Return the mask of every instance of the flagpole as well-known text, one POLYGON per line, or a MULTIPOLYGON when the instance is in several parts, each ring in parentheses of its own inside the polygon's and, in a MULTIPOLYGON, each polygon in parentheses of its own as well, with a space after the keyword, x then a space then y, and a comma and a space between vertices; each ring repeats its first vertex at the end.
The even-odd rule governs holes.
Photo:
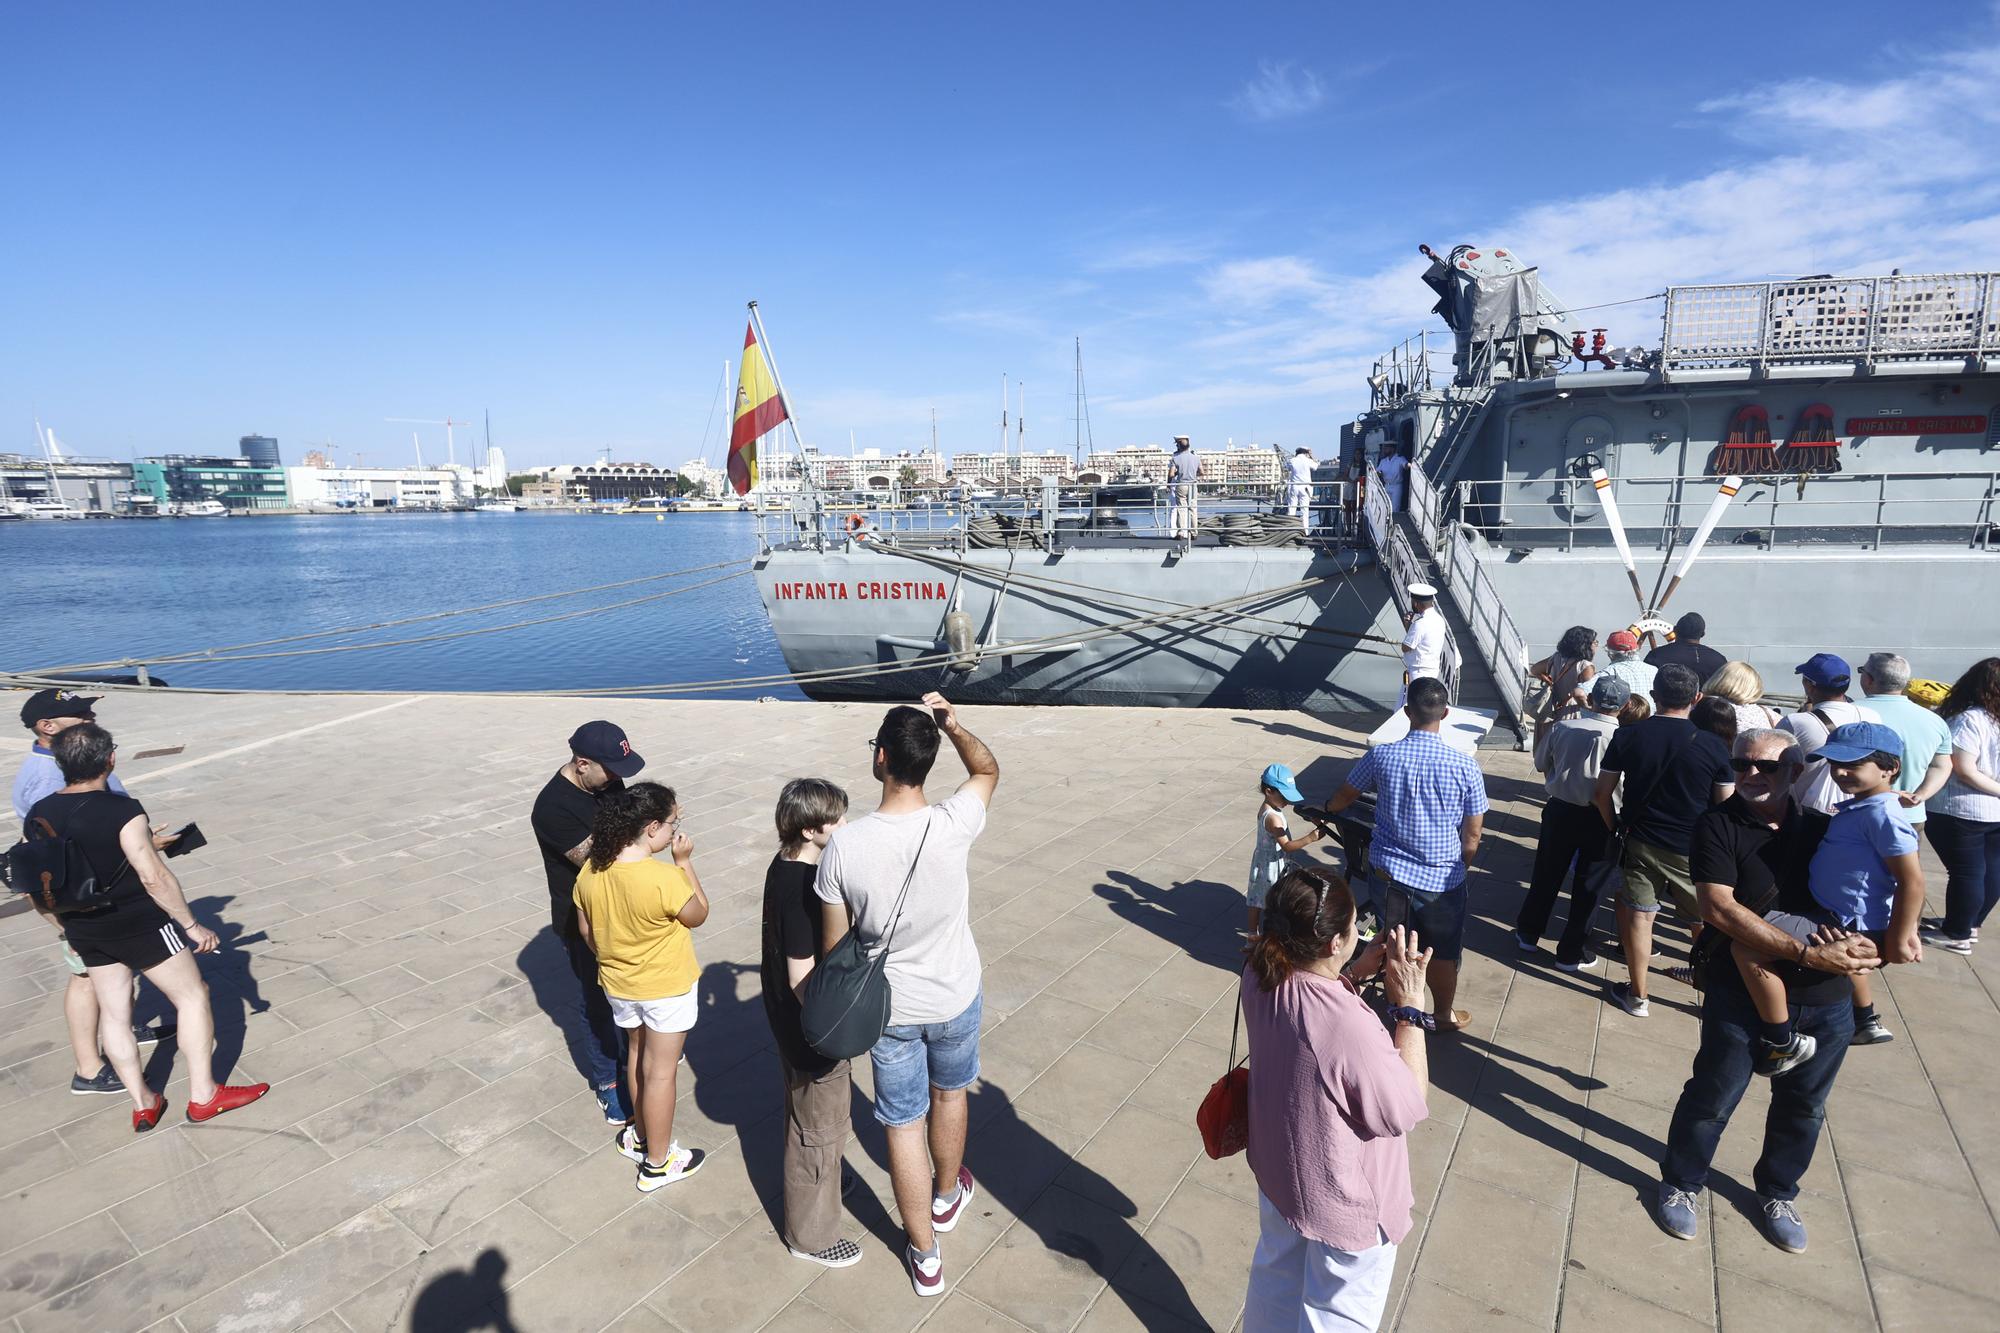
POLYGON ((762 323, 757 301, 751 300, 748 304, 750 318, 756 329, 758 340, 763 349, 763 355, 771 370, 773 381, 786 414, 786 420, 799 455, 799 466, 804 469, 803 442, 798 429, 796 416, 784 387, 767 334, 762 323))

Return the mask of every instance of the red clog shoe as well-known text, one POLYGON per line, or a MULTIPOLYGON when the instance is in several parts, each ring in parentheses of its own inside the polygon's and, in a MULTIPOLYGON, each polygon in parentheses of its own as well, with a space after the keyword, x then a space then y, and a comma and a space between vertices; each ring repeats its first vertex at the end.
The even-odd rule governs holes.
POLYGON ((188 1120, 198 1122, 205 1121, 223 1113, 249 1104, 259 1099, 269 1091, 269 1083, 258 1083, 251 1085, 219 1085, 214 1096, 206 1102, 198 1103, 191 1101, 187 1107, 188 1120))
POLYGON ((163 1094, 156 1094, 153 1106, 143 1109, 135 1109, 132 1113, 133 1127, 134 1133, 143 1133, 149 1131, 159 1123, 164 1114, 168 1104, 163 1094))

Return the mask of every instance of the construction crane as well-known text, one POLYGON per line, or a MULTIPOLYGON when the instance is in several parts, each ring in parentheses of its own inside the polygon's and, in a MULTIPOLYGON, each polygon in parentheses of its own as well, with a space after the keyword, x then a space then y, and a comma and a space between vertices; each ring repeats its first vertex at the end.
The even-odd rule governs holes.
POLYGON ((391 423, 426 425, 442 425, 446 430, 447 438, 448 462, 455 467, 455 448, 453 436, 454 426, 475 424, 466 419, 453 419, 448 417, 442 420, 401 418, 389 418, 385 420, 391 423))

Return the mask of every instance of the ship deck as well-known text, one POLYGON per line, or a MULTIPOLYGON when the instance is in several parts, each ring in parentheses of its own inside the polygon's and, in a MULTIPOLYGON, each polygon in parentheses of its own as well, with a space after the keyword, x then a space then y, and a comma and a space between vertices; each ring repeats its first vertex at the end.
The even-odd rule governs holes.
MULTIPOLYGON (((65 979, 44 924, 27 913, 0 918, 0 1246, 0 1329, 354 1330, 481 1326, 501 1308, 519 1329, 806 1330, 1229 1329, 1237 1321, 1258 1215, 1245 1161, 1209 1162, 1193 1128, 1194 1105, 1225 1064, 1257 768, 1287 761, 1313 797, 1333 789, 1361 737, 1296 713, 1009 708, 966 712, 1004 767, 999 797, 973 861, 975 931, 985 960, 987 1023, 968 1159, 982 1186, 971 1216, 944 1242, 951 1294, 919 1302, 898 1269, 883 1144, 859 1070, 849 1227, 866 1257, 840 1272, 788 1260, 773 1233, 781 1100, 756 980, 759 892, 779 779, 821 771, 870 804, 860 748, 877 706, 503 698, 118 695, 101 706, 133 790, 160 821, 199 819, 212 845, 175 864, 203 918, 225 922, 224 951, 202 961, 216 999, 223 1068, 276 1085, 264 1102, 204 1126, 184 1122, 185 1081, 170 1043, 150 1054, 175 1106, 160 1130, 134 1138, 124 1099, 74 1097, 57 992, 65 979), (699 1177, 654 1196, 638 1196, 552 1019, 569 984, 525 816, 576 723, 602 713, 617 718, 682 797, 715 914, 698 935, 704 1009, 684 1066, 677 1135, 712 1154, 699 1177)), ((1850 1053, 1802 1202, 1811 1253, 1781 1255, 1753 1231, 1748 1178, 1770 1085, 1757 1079, 1723 1142, 1698 1245, 1666 1239, 1642 1205, 1697 1034, 1688 990, 1657 977, 1654 1017, 1636 1021, 1600 1000, 1600 980, 1518 957, 1508 934, 1535 837, 1540 788, 1524 755, 1487 751, 1491 841, 1476 867, 1462 1000, 1476 1015, 1468 1034, 1431 1040, 1430 1116, 1411 1137, 1417 1225, 1400 1250, 1389 1328, 2000 1327, 2000 1069, 2000 957, 1936 955, 1886 976, 1878 1001, 1897 1042, 1850 1053)))

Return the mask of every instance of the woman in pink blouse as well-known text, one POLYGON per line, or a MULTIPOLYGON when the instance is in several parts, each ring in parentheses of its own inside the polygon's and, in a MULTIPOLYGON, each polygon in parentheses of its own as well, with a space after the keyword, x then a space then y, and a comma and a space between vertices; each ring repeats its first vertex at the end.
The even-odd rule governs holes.
POLYGON ((1426 1114, 1424 975, 1431 956, 1399 928, 1369 947, 1345 976, 1342 970, 1356 949, 1355 905, 1347 885, 1336 875, 1292 868, 1267 892, 1262 934, 1240 983, 1249 1045, 1249 1162, 1260 1191, 1261 1232, 1250 1275, 1242 1333, 1375 1329, 1386 1306, 1398 1242, 1410 1231, 1412 1196, 1406 1135, 1426 1114), (1393 1039, 1352 983, 1381 970, 1395 1021, 1393 1039))

